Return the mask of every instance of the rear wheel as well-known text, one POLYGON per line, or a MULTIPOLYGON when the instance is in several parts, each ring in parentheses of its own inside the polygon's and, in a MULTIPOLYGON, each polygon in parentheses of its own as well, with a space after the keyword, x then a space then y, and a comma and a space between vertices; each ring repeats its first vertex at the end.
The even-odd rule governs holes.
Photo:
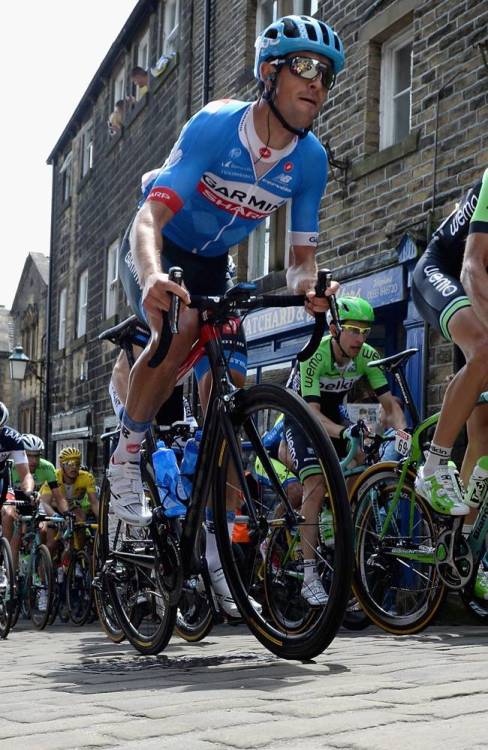
POLYGON ((10 545, 7 539, 3 537, 0 540, 0 638, 5 639, 7 636, 12 626, 15 606, 14 594, 15 586, 15 580, 12 556, 10 545))
MULTIPOLYGON (((109 482, 105 481, 102 489, 100 518, 102 543, 105 554, 104 572, 102 573, 117 620, 129 641, 141 654, 156 654, 165 648, 172 634, 176 617, 176 605, 170 604, 161 589, 160 582, 166 583, 171 577, 170 571, 166 571, 160 563, 150 529, 131 526, 121 521, 109 513, 110 493, 109 482)), ((141 463, 142 476, 149 507, 155 509, 159 504, 158 492, 153 480, 145 464, 141 463)))
POLYGON ((217 446, 217 464, 214 511, 217 540, 224 569, 233 597, 251 631, 271 651, 284 658, 307 659, 315 657, 329 645, 341 624, 349 597, 352 568, 352 530, 349 505, 344 481, 335 450, 319 422, 297 395, 287 390, 270 385, 260 385, 243 392, 236 398, 237 406, 231 416, 234 436, 221 434, 217 446), (302 478, 306 496, 301 512, 307 513, 308 522, 285 512, 282 487, 270 463, 268 450, 263 447, 260 437, 273 426, 281 415, 284 420, 290 465, 296 466, 294 450, 299 448, 307 460, 306 469, 308 476, 302 478), (266 539, 267 549, 264 575, 264 601, 261 605, 249 592, 249 580, 242 572, 228 535, 226 517, 226 500, 236 508, 246 496, 250 505, 250 529, 256 540, 256 560, 260 542, 266 539), (327 581, 328 599, 309 604, 302 593, 304 578, 303 558, 315 560, 317 575, 327 581), (253 468, 257 453, 261 454, 261 477, 265 477, 268 486, 267 507, 252 499, 247 491, 244 470, 253 468), (324 555, 320 545, 317 518, 324 503, 331 510, 334 524, 333 536, 334 558, 324 555), (275 510, 268 511, 270 495, 275 510), (239 457, 232 457, 232 442, 239 457), (255 513, 257 524, 252 521, 255 513))
POLYGON ((352 498, 355 539, 355 570, 353 587, 364 610, 374 623, 388 632, 396 634, 412 634, 420 631, 431 622, 443 601, 446 589, 440 578, 435 563, 437 527, 429 505, 414 490, 412 477, 406 477, 397 502, 394 497, 400 480, 400 475, 388 467, 377 464, 365 473, 363 479, 356 487, 352 498))
MULTIPOLYGON (((100 520, 100 527, 95 536, 93 552, 93 566, 95 577, 93 592, 95 605, 100 623, 104 631, 111 640, 115 643, 121 643, 125 638, 125 634, 120 625, 116 615, 107 590, 106 581, 102 573, 108 554, 108 548, 105 553, 101 535, 102 533, 101 529, 103 525, 107 525, 109 519, 100 520)), ((103 518, 102 511, 108 512, 107 503, 103 507, 101 499, 100 506, 100 517, 103 518)))

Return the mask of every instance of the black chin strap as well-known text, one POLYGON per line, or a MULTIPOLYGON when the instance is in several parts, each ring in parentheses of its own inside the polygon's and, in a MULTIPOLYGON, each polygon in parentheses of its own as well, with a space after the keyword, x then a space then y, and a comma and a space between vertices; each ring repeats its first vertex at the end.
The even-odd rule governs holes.
POLYGON ((264 91, 262 97, 268 104, 275 117, 277 118, 283 127, 301 139, 305 138, 309 132, 311 126, 307 128, 296 128, 289 124, 277 108, 273 101, 273 97, 275 89, 274 85, 264 91))
POLYGON ((351 359, 350 355, 346 353, 342 346, 340 341, 340 337, 341 333, 337 334, 333 337, 336 342, 342 353, 347 359, 351 359))

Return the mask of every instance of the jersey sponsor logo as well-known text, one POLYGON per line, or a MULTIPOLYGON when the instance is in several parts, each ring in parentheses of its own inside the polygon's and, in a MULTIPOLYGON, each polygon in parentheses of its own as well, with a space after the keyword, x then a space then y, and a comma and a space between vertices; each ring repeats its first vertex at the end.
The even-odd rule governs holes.
POLYGON ((198 186, 198 191, 217 208, 236 214, 243 218, 252 219, 261 219, 277 210, 285 201, 285 199, 277 200, 276 196, 261 188, 246 183, 224 180, 212 173, 204 173, 198 186))
POLYGON ((352 389, 353 385, 360 378, 347 378, 339 377, 337 378, 327 378, 327 380, 321 380, 320 385, 320 389, 321 393, 334 392, 346 392, 352 389))
POLYGON ((270 148, 266 147, 260 147, 259 150, 259 154, 263 159, 267 159, 270 158, 271 154, 272 153, 270 148))
POLYGON ((183 155, 182 149, 178 147, 178 141, 173 147, 168 157, 163 166, 163 168, 172 166, 177 164, 181 159, 183 155))
POLYGON ((451 280, 443 275, 437 266, 426 266, 424 269, 424 274, 427 278, 429 283, 444 297, 450 297, 458 291, 458 287, 454 284, 452 284, 451 280))
POLYGON ((307 389, 311 388, 313 384, 318 366, 323 361, 323 356, 320 351, 316 351, 309 361, 305 370, 304 377, 304 387, 307 389))
POLYGON ((363 359, 370 360, 375 360, 380 359, 379 355, 377 351, 371 347, 368 347, 363 345, 361 349, 361 354, 363 358, 363 359))
POLYGON ((131 274, 137 283, 138 286, 141 287, 140 280, 136 266, 133 257, 132 252, 130 249, 124 257, 124 262, 127 266, 131 274))
POLYGON ((284 171, 286 172, 290 172, 293 168, 293 163, 291 162, 286 162, 284 166, 284 171))
POLYGON ((293 178, 292 175, 283 174, 279 174, 275 179, 279 182, 284 184, 288 184, 293 178))
POLYGON ((478 197, 474 192, 453 216, 450 222, 449 230, 452 237, 456 236, 460 228, 470 221, 476 207, 478 201, 478 197))
POLYGON ((160 186, 156 186, 151 189, 147 198, 148 201, 160 202, 166 205, 173 213, 177 213, 183 206, 183 202, 176 192, 169 188, 160 186))

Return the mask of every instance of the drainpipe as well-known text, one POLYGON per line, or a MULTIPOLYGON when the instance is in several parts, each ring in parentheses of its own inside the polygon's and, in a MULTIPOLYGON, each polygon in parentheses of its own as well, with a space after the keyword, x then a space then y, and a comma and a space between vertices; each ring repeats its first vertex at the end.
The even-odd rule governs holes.
POLYGON ((210 81, 210 40, 211 22, 212 4, 211 0, 205 0, 204 21, 204 45, 203 68, 203 81, 202 104, 204 106, 208 103, 209 99, 210 81))
POLYGON ((47 298, 46 325, 46 350, 45 387, 45 398, 44 402, 45 414, 44 437, 46 457, 53 456, 49 452, 49 432, 51 400, 50 396, 51 390, 51 318, 52 290, 54 267, 53 259, 54 241, 54 216, 55 194, 55 165, 53 162, 52 183, 51 212, 51 226, 50 245, 49 268, 47 298))

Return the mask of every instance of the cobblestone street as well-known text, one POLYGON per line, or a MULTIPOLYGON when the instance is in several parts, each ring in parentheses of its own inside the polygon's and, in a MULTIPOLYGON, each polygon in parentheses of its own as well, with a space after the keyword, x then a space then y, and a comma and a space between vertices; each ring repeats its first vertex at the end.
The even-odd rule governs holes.
POLYGON ((329 649, 312 663, 284 662, 265 651, 243 627, 218 626, 204 641, 193 645, 174 638, 165 652, 157 657, 140 657, 127 644, 113 645, 95 624, 79 629, 58 624, 40 634, 22 623, 0 646, 2 656, 0 722, 0 749, 45 750, 99 748, 210 750, 260 748, 264 750, 334 748, 377 750, 396 748, 487 748, 488 671, 487 628, 466 625, 434 627, 420 635, 403 639, 384 634, 372 627, 358 634, 342 630, 329 649))

